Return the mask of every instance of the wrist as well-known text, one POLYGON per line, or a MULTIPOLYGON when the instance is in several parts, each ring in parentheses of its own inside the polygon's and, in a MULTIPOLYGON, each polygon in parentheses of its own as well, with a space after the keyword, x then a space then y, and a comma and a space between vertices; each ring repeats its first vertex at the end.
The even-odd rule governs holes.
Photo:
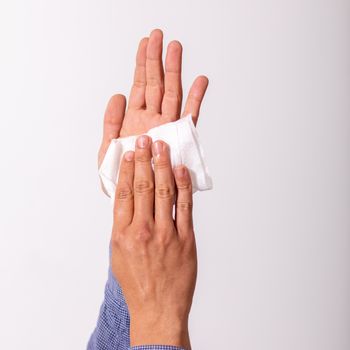
POLYGON ((130 316, 130 346, 147 345, 160 345, 158 344, 177 346, 189 350, 191 349, 188 328, 188 318, 179 318, 149 315, 139 315, 138 313, 137 317, 130 316))

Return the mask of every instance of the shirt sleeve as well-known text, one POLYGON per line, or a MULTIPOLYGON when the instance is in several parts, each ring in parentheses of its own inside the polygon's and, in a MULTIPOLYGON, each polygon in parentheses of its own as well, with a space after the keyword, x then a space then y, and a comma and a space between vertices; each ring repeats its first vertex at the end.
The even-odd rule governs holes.
POLYGON ((118 282, 114 277, 110 268, 109 267, 107 284, 105 285, 104 298, 100 310, 96 326, 88 342, 87 350, 126 350, 130 349, 130 337, 129 333, 130 323, 130 319, 128 309, 120 286, 118 282))
POLYGON ((143 345, 139 346, 131 347, 131 350, 186 350, 184 349, 176 346, 166 345, 143 345))

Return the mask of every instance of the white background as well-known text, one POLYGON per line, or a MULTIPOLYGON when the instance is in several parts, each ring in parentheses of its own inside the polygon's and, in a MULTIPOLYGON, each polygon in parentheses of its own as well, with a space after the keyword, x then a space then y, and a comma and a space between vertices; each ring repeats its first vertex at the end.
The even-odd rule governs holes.
POLYGON ((1 0, 0 11, 0 270, 0 347, 7 350, 69 350, 84 349, 96 322, 107 273, 109 236, 111 229, 111 210, 109 202, 99 189, 96 165, 96 157, 102 130, 102 117, 107 100, 114 93, 129 94, 138 40, 157 27, 164 29, 166 45, 172 39, 179 39, 184 47, 183 81, 186 94, 194 76, 207 74, 211 82, 203 105, 199 131, 216 189, 195 195, 195 217, 199 256, 199 276, 191 318, 192 349, 287 350, 349 350, 350 343, 350 1, 338 0, 143 1, 81 0, 39 1, 1 0))

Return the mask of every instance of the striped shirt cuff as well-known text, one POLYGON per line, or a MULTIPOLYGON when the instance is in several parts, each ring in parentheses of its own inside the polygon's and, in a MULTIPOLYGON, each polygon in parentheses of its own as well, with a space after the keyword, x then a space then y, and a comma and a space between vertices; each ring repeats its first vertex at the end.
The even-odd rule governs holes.
POLYGON ((176 346, 166 345, 143 345, 139 346, 131 347, 131 350, 186 350, 184 349, 176 346))

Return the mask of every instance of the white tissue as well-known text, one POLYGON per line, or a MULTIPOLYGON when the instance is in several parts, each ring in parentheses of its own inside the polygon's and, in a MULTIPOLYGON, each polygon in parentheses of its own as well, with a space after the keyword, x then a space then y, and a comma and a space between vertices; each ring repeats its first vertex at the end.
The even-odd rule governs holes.
MULTIPOLYGON (((191 114, 174 122, 167 123, 151 129, 146 134, 151 137, 153 142, 157 140, 161 140, 169 144, 171 161, 173 167, 182 164, 188 168, 191 176, 193 192, 212 189, 212 180, 209 174, 204 160, 203 151, 199 141, 198 133, 193 123, 191 114)), ((131 150, 135 151, 135 142, 138 135, 123 138, 113 139, 110 144, 99 170, 99 175, 106 194, 111 198, 113 203, 119 172, 120 162, 124 153, 131 150)))

